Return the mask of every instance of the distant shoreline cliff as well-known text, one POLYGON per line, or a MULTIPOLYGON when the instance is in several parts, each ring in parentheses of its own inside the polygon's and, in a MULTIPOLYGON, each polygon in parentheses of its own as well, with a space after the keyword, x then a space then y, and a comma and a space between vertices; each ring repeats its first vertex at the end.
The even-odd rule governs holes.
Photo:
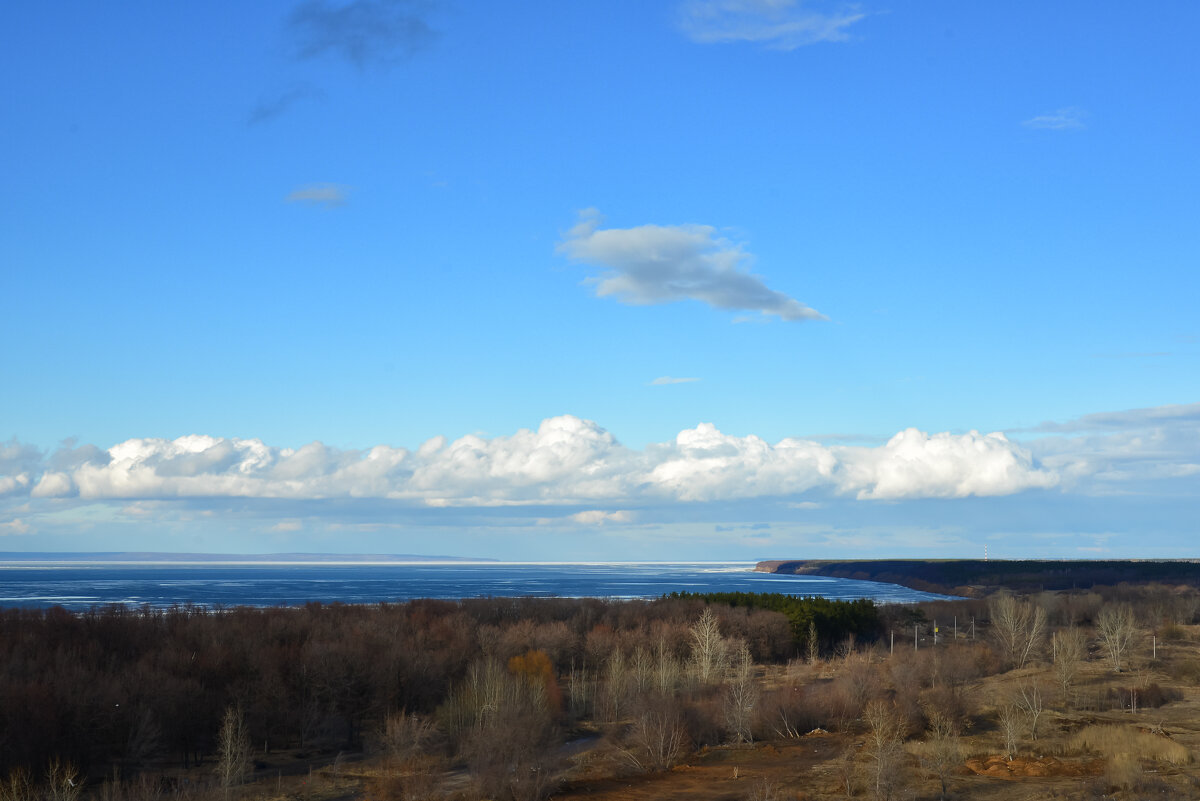
POLYGON ((979 597, 1001 588, 1024 592, 1047 590, 1085 589, 1098 585, 1113 586, 1124 582, 1141 584, 1155 582, 1166 584, 1200 586, 1200 560, 917 560, 768 560, 757 563, 755 571, 784 574, 805 574, 893 583, 917 590, 971 597, 979 597))

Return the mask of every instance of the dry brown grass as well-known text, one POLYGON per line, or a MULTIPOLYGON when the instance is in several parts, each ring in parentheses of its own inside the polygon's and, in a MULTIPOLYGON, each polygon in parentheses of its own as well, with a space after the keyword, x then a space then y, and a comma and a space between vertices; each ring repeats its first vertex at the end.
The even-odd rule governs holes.
POLYGON ((1069 738, 1067 747, 1075 751, 1096 753, 1104 756, 1111 765, 1119 761, 1143 759, 1169 763, 1176 766, 1189 764, 1194 760, 1191 752, 1184 746, 1164 736, 1148 733, 1129 726, 1117 725, 1092 725, 1086 727, 1069 738))
POLYGON ((1107 759, 1105 767, 1105 779, 1112 788, 1131 789, 1137 787, 1145 776, 1139 759, 1133 755, 1121 753, 1107 759))

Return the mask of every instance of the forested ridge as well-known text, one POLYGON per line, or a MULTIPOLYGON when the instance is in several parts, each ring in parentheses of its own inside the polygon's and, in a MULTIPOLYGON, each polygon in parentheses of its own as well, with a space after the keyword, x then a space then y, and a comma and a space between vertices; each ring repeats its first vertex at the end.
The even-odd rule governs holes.
POLYGON ((831 577, 885 582, 936 593, 979 596, 1000 588, 1023 592, 1049 590, 1089 589, 1095 586, 1114 586, 1123 582, 1144 583, 1156 582, 1181 585, 1200 586, 1200 560, 1067 560, 950 559, 944 560, 896 559, 892 560, 777 560, 760 562, 757 569, 766 572, 821 575, 831 577))

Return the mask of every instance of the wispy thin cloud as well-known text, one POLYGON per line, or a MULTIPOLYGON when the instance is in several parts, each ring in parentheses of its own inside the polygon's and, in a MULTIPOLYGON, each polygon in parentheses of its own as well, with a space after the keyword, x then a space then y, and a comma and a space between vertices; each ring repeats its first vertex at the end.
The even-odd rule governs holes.
POLYGON ((1056 433, 1069 433, 1104 430, 1132 430, 1156 427, 1168 424, 1186 424, 1200 428, 1200 402, 1187 404, 1175 404, 1110 412, 1086 414, 1072 420, 1062 422, 1046 421, 1035 427, 1022 429, 1011 429, 1017 432, 1056 433))
POLYGON ((313 85, 305 83, 292 86, 278 93, 262 98, 251 110, 247 119, 248 125, 256 125, 273 120, 281 116, 295 105, 305 100, 323 97, 323 92, 313 85))
POLYGON ((1092 358, 1107 359, 1134 359, 1155 358, 1173 356, 1173 352, 1159 351, 1153 352, 1129 352, 1103 353, 1093 354, 1092 358))
POLYGON ((33 533, 35 529, 30 525, 19 518, 15 518, 0 524, 0 537, 4 536, 23 535, 33 533))
POLYGON ((753 257, 741 247, 719 236, 713 226, 693 224, 673 225, 645 225, 624 229, 599 227, 603 219, 596 209, 587 209, 559 245, 558 250, 574 260, 600 267, 604 271, 590 280, 598 297, 609 297, 629 305, 656 305, 688 299, 696 300, 718 309, 755 311, 789 321, 826 319, 820 312, 783 293, 770 289, 760 277, 749 272, 747 268, 753 257))
POLYGON ((348 200, 350 188, 345 186, 334 184, 312 184, 300 187, 294 190, 285 197, 286 202, 320 206, 331 208, 344 205, 348 200))
POLYGON ((348 3, 337 3, 326 0, 307 0, 298 5, 288 19, 287 30, 294 40, 295 54, 301 60, 327 56, 343 59, 361 69, 371 66, 389 66, 408 58, 434 41, 438 35, 426 18, 433 4, 420 0, 354 0, 348 3))
POLYGON ((847 28, 868 16, 855 5, 842 6, 836 10, 800 0, 686 0, 678 8, 679 28, 693 41, 704 44, 741 42, 761 44, 773 49, 790 50, 821 42, 843 42, 850 38, 847 28))
POLYGON ((649 382, 649 386, 659 386, 698 382, 700 379, 696 377, 683 377, 661 376, 649 382))
POLYGON ((1023 121, 1022 125, 1029 128, 1048 130, 1068 130, 1085 128, 1087 113, 1082 109, 1073 106, 1061 108, 1055 111, 1039 115, 1023 121))

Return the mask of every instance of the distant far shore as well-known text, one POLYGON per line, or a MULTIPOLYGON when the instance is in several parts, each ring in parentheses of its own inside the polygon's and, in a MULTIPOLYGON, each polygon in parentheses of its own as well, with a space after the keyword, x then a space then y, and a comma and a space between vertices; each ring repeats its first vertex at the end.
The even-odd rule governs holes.
POLYGON ((769 560, 756 563, 756 571, 783 574, 803 574, 893 583, 916 590, 967 597, 981 597, 1002 588, 1021 592, 1080 589, 1103 585, 1159 583, 1200 587, 1200 560, 983 560, 979 559, 943 560, 769 560))
POLYGON ((301 564, 324 563, 376 563, 447 562, 499 562, 494 558, 403 554, 350 554, 304 553, 231 554, 160 552, 0 552, 0 562, 112 562, 127 563, 136 562, 159 563, 268 563, 272 564, 291 563, 301 564))

